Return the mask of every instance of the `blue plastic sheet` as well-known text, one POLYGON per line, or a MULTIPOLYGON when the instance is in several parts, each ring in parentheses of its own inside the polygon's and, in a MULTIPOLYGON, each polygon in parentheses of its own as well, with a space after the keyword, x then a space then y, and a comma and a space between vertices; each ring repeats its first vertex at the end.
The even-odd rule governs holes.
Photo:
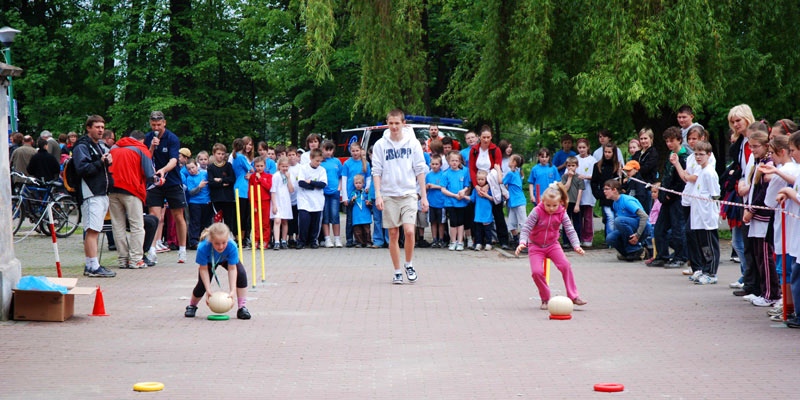
POLYGON ((57 291, 67 295, 68 290, 67 287, 53 283, 43 276, 23 276, 17 285, 16 289, 23 290, 53 291, 57 291))

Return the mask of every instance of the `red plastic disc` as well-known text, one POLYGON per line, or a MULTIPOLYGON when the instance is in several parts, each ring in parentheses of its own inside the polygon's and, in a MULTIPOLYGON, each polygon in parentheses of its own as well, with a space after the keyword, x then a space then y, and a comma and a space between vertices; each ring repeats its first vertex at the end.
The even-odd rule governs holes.
POLYGON ((620 383, 599 383, 594 385, 594 390, 600 392, 620 392, 624 390, 624 385, 620 383))
POLYGON ((572 318, 571 315, 552 315, 552 313, 549 317, 549 319, 554 320, 569 320, 572 318))

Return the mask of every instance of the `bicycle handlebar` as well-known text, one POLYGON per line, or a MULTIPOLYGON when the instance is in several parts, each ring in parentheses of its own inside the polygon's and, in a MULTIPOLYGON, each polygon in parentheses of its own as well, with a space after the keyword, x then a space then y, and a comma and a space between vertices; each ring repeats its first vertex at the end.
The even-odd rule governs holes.
POLYGON ((25 180, 29 183, 39 186, 59 187, 64 186, 59 179, 55 179, 51 181, 45 182, 40 179, 35 178, 21 173, 16 171, 11 171, 11 175, 17 177, 21 178, 25 180))

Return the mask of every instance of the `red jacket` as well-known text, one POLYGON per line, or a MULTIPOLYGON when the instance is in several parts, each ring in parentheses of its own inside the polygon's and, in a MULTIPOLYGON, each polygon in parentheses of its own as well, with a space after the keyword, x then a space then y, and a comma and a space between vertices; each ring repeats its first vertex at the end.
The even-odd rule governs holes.
MULTIPOLYGON (((258 179, 256 173, 252 173, 249 179, 249 187, 256 187, 255 191, 261 189, 261 206, 268 215, 271 209, 271 199, 270 192, 272 185, 272 175, 265 171, 264 171, 258 179)), ((254 210, 257 214, 259 212, 258 201, 258 193, 253 190, 253 204, 255 204, 254 210)), ((252 189, 248 189, 249 192, 252 189)))
POLYGON ((146 160, 150 160, 152 156, 148 148, 141 142, 130 137, 126 137, 119 140, 110 151, 112 158, 112 163, 108 168, 113 177, 114 187, 111 191, 112 193, 116 189, 121 189, 135 196, 144 202, 146 197, 146 177, 143 165, 149 165, 152 169, 152 163, 147 162, 143 163, 140 154, 131 148, 138 149, 146 158, 146 160))
MULTIPOLYGON (((469 168, 471 183, 474 188, 477 184, 476 177, 477 170, 476 163, 480 150, 480 142, 470 147, 469 162, 469 168)), ((489 157, 492 169, 496 165, 501 165, 502 161, 502 154, 499 148, 494 143, 490 143, 488 150, 489 157)))

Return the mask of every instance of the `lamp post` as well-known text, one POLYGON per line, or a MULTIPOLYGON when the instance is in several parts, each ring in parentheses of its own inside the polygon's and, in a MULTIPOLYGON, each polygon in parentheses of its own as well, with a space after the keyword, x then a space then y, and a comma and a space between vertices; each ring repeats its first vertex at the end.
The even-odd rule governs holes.
MULTIPOLYGON (((4 47, 3 51, 5 56, 5 63, 9 65, 13 65, 11 55, 11 45, 13 44, 16 34, 20 33, 20 31, 6 26, 1 28, 0 29, 0 41, 4 47)), ((14 101, 13 80, 9 75, 8 80, 9 84, 8 89, 9 106, 8 107, 10 118, 10 124, 11 132, 17 132, 17 121, 14 101)))

